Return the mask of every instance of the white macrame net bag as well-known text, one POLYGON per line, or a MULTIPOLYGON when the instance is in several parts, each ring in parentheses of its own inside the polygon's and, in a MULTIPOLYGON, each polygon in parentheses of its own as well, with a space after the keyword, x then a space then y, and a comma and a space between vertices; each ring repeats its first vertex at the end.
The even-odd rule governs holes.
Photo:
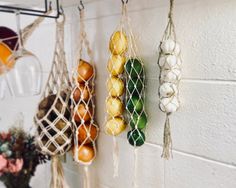
POLYGON ((168 19, 168 23, 163 37, 159 47, 159 53, 158 64, 160 68, 160 75, 159 80, 160 84, 159 91, 160 102, 159 106, 161 110, 166 114, 166 118, 164 130, 163 145, 163 149, 162 158, 169 159, 172 155, 172 143, 170 126, 169 117, 170 115, 178 110, 180 106, 179 95, 179 84, 181 77, 181 68, 182 60, 180 54, 180 45, 176 41, 175 26, 173 22, 173 8, 174 0, 170 0, 170 9, 168 19))
POLYGON ((59 156, 63 155, 71 148, 72 136, 72 126, 71 119, 70 106, 71 84, 69 78, 64 49, 64 29, 65 17, 66 16, 62 15, 62 21, 56 20, 56 45, 54 53, 54 57, 51 69, 47 83, 44 91, 42 97, 41 101, 39 104, 37 113, 34 119, 37 126, 37 136, 36 136, 38 145, 40 148, 42 153, 52 156, 51 168, 52 172, 51 184, 51 188, 64 188, 68 187, 68 186, 64 178, 64 174, 62 165, 60 161, 59 156))
POLYGON ((122 15, 118 26, 111 36, 109 44, 110 56, 107 67, 109 73, 109 77, 107 81, 107 86, 108 96, 106 100, 106 108, 107 116, 105 122, 105 132, 109 135, 113 136, 113 160, 114 172, 113 176, 116 177, 118 176, 119 166, 119 146, 116 137, 122 133, 126 128, 127 125, 125 119, 124 115, 125 111, 125 74, 124 67, 127 60, 128 40, 126 32, 126 18, 124 6, 124 2, 123 4, 122 11, 122 15))
POLYGON ((75 162, 84 166, 84 171, 85 175, 84 182, 84 188, 90 188, 89 175, 89 171, 88 166, 92 164, 96 156, 97 151, 96 146, 96 140, 98 136, 99 128, 96 122, 95 117, 95 68, 94 60, 92 51, 85 31, 84 16, 84 7, 80 11, 80 24, 79 43, 78 54, 76 60, 76 65, 73 71, 73 88, 71 96, 72 106, 73 110, 72 118, 74 138, 73 157, 75 162), (89 62, 82 59, 83 53, 83 49, 88 57, 89 62))

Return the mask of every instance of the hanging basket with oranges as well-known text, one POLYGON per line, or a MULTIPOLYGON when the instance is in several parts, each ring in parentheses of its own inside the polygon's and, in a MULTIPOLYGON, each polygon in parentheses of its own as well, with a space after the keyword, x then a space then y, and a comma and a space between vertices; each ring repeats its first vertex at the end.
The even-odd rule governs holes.
POLYGON ((80 9, 80 29, 79 38, 80 40, 77 58, 77 65, 73 72, 73 88, 71 98, 73 108, 72 121, 74 129, 74 144, 73 151, 74 161, 86 166, 91 164, 95 158, 96 154, 96 140, 98 136, 99 128, 96 122, 95 117, 95 90, 95 66, 93 56, 87 36, 85 31, 84 16, 84 9, 80 9), (82 58, 84 48, 87 56, 89 60, 87 61, 82 58))
POLYGON ((173 20, 173 6, 174 0, 170 0, 170 10, 168 19, 168 23, 162 40, 159 47, 159 53, 158 64, 160 68, 160 75, 159 80, 160 84, 159 91, 160 104, 159 105, 160 109, 166 114, 166 119, 164 128, 163 149, 162 157, 168 160, 171 156, 172 143, 170 126, 169 117, 170 115, 178 110, 180 106, 179 95, 179 84, 181 77, 181 66, 182 62, 180 54, 180 45, 176 41, 176 37, 175 28, 173 20))
POLYGON ((68 186, 64 178, 64 174, 61 162, 58 157, 63 155, 71 148, 72 136, 72 128, 70 106, 71 84, 69 79, 69 75, 66 63, 64 48, 64 30, 65 16, 63 15, 63 20, 61 21, 56 20, 56 46, 54 54, 54 58, 48 80, 40 102, 38 106, 38 110, 36 115, 34 119, 37 126, 37 134, 36 136, 38 145, 40 148, 42 153, 52 156, 51 168, 52 170, 51 184, 51 188, 64 188, 68 186))

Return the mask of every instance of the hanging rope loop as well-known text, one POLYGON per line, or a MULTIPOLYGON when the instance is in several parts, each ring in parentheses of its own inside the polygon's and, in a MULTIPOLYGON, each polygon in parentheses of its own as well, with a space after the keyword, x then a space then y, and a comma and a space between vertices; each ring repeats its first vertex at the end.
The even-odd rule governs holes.
POLYGON ((85 10, 84 9, 84 5, 82 0, 80 0, 80 3, 78 7, 79 11, 85 10))
POLYGON ((61 4, 60 8, 59 15, 63 15, 64 14, 64 10, 61 4))
POLYGON ((128 0, 124 1, 126 0, 121 0, 122 4, 127 4, 128 2, 128 0))
POLYGON ((174 1, 175 0, 170 0, 170 8, 168 17, 171 21, 173 17, 174 1))
POLYGON ((59 24, 64 25, 65 21, 65 15, 66 14, 62 13, 59 18, 56 19, 56 23, 59 24))

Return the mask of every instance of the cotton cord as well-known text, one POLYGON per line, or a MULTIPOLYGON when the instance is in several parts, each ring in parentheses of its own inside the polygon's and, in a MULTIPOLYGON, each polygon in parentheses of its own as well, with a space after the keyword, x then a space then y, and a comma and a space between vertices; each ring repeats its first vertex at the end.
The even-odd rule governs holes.
POLYGON ((143 102, 143 106, 141 110, 137 111, 134 107, 134 111, 130 111, 126 105, 126 110, 129 112, 126 114, 127 118, 126 118, 130 125, 130 131, 128 135, 128 139, 131 145, 133 145, 134 149, 134 157, 133 180, 132 185, 134 188, 138 188, 138 148, 145 143, 145 135, 147 123, 147 121, 146 121, 144 126, 140 130, 138 121, 140 120, 135 120, 135 116, 138 116, 138 119, 143 115, 147 118, 147 114, 145 110, 145 69, 143 60, 140 57, 140 55, 135 36, 133 32, 130 20, 128 15, 126 3, 125 5, 124 3, 123 7, 125 31, 128 39, 128 43, 127 58, 127 62, 131 62, 131 66, 134 67, 136 62, 132 59, 136 59, 141 65, 141 71, 136 70, 135 68, 130 72, 126 70, 125 79, 126 79, 126 83, 131 83, 134 85, 134 89, 131 90, 128 86, 128 84, 126 84, 126 93, 125 100, 128 101, 132 101, 134 97, 135 97, 139 98, 137 99, 143 102), (137 85, 139 82, 142 85, 140 90, 138 90, 137 85), (138 137, 134 138, 133 133, 138 134, 138 137), (136 75, 136 77, 134 76, 132 75, 136 75))
POLYGON ((52 157, 51 166, 51 175, 52 173, 50 188, 69 188, 69 187, 64 177, 64 172, 63 167, 61 163, 61 161, 60 161, 58 156, 54 156, 52 157))
POLYGON ((113 175, 114 179, 116 177, 118 177, 119 173, 119 146, 117 140, 115 136, 113 136, 113 164, 114 170, 113 175))
MULTIPOLYGON (((116 128, 117 130, 122 126, 126 127, 126 123, 124 119, 124 115, 120 112, 119 116, 115 115, 111 115, 108 113, 105 120, 106 122, 107 123, 110 121, 112 122, 114 120, 113 124, 115 124, 114 127, 107 126, 107 125, 106 123, 106 131, 109 135, 113 136, 113 163, 113 176, 114 178, 119 176, 119 145, 117 141, 116 136, 122 132, 123 132, 125 128, 122 128, 124 129, 117 131, 120 133, 116 133, 116 128), (121 119, 123 126, 116 122, 117 118, 121 119)), ((122 13, 119 24, 115 31, 112 35, 110 39, 110 44, 108 45, 111 45, 113 38, 113 34, 117 32, 124 33, 124 29, 126 21, 126 4, 125 2, 122 6, 122 13)), ((112 79, 115 79, 120 80, 121 84, 124 85, 124 79, 123 81, 124 76, 123 71, 119 72, 115 75, 109 69, 109 77, 107 83, 112 82, 112 79)), ((109 86, 107 86, 108 94, 108 98, 107 96, 106 102, 110 99, 115 99, 119 100, 122 106, 124 105, 123 103, 124 95, 124 91, 122 92, 118 95, 112 95, 109 86)), ((114 45, 114 49, 110 48, 110 62, 114 58, 116 46, 115 42, 114 45)), ((125 48, 124 53, 119 54, 120 57, 125 58, 126 58, 126 50, 125 48)), ((109 62, 108 65, 109 67, 109 62)), ((108 112, 108 108, 107 111, 108 112)))
POLYGON ((63 19, 60 23, 57 19, 56 22, 56 41, 54 55, 51 70, 43 93, 41 99, 39 106, 38 111, 34 119, 37 126, 37 136, 36 134, 37 143, 42 153, 52 156, 51 167, 51 171, 52 175, 51 180, 51 188, 68 188, 64 175, 63 169, 59 156, 63 155, 71 148, 72 134, 72 126, 70 118, 70 107, 69 109, 71 90, 71 84, 67 67, 64 49, 64 30, 65 16, 63 15, 63 19), (41 107, 40 108, 40 104, 44 106, 49 106, 45 111, 44 107, 41 107), (40 115, 41 108, 44 109, 43 115, 40 115), (50 116, 51 113, 54 116, 50 116))
POLYGON ((89 170, 89 166, 85 166, 83 167, 84 171, 84 177, 85 175, 84 180, 84 186, 82 187, 86 188, 90 188, 90 179, 89 175, 90 177, 89 170))
POLYGON ((169 114, 166 114, 166 118, 165 123, 164 130, 163 145, 164 143, 162 155, 163 158, 168 160, 171 156, 172 158, 172 144, 171 131, 169 119, 169 114))
POLYGON ((134 150, 134 173, 133 186, 134 188, 138 188, 138 183, 137 185, 138 177, 137 179, 138 169, 138 148, 135 147, 134 150))
MULTIPOLYGON (((23 43, 26 43, 29 38, 35 30, 36 29, 37 29, 40 24, 44 21, 45 17, 39 17, 35 19, 34 22, 33 22, 27 26, 22 30, 22 35, 23 43)), ((45 15, 49 15, 52 11, 48 11, 45 15)))
POLYGON ((73 115, 72 119, 74 139, 74 153, 73 157, 75 162, 79 164, 83 165, 83 173, 84 177, 83 180, 83 188, 91 188, 90 182, 90 178, 89 167, 95 159, 97 151, 96 144, 96 140, 98 136, 99 128, 95 120, 95 91, 94 93, 95 87, 95 83, 96 71, 95 64, 92 51, 90 45, 85 29, 84 14, 84 9, 80 9, 80 26, 79 37, 78 35, 79 40, 77 48, 76 61, 73 66, 74 66, 73 71, 73 87, 70 99, 71 99, 72 103, 71 108, 72 106, 73 115), (78 70, 81 63, 86 63, 92 67, 93 73, 90 78, 86 79, 81 75, 80 75, 78 70), (94 153, 93 157, 87 161, 83 161, 79 156, 79 152, 84 148, 82 147, 89 147, 94 153), (84 116, 78 113, 78 109, 80 105, 84 105, 86 112, 90 118, 87 122, 84 118, 84 116), (86 137, 82 142, 80 138, 81 130, 85 130, 86 134, 86 137), (85 91, 86 88, 88 92, 88 100, 81 97, 85 91), (80 98, 77 101, 74 96, 74 95, 78 90, 81 94, 80 98), (83 49, 87 54, 89 59, 88 61, 83 59, 83 49), (92 129, 96 129, 97 135, 92 139, 92 129), (80 122, 75 120, 76 114, 80 118, 80 122), (82 82, 79 82, 78 79, 82 79, 82 82))
POLYGON ((167 160, 173 157, 172 152, 172 140, 171 135, 170 116, 172 113, 177 111, 180 105, 179 98, 179 84, 181 77, 181 67, 182 61, 180 55, 180 46, 176 41, 176 37, 175 26, 173 20, 174 0, 170 0, 170 7, 168 17, 168 22, 161 42, 159 48, 159 54, 158 63, 160 68, 160 72, 159 81, 160 85, 159 92, 160 102, 159 106, 162 111, 166 114, 166 118, 164 126, 163 143, 163 148, 162 157, 167 160), (171 94, 166 94, 168 93, 167 89, 172 89, 171 94))

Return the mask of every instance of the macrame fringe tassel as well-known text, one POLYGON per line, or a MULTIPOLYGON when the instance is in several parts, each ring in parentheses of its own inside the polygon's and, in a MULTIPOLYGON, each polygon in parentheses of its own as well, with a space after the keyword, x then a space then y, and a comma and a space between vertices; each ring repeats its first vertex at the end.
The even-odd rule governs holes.
POLYGON ((88 166, 84 166, 84 177, 85 175, 84 182, 84 188, 90 188, 90 182, 89 171, 88 166))
POLYGON ((114 135, 113 140, 113 163, 114 171, 113 175, 114 179, 116 177, 118 177, 119 165, 119 148, 118 143, 114 135))
POLYGON ((134 173, 133 186, 134 188, 138 188, 137 181, 138 166, 138 150, 136 147, 134 150, 134 173))
POLYGON ((58 156, 54 156, 53 158, 52 156, 51 167, 51 181, 50 188, 69 188, 69 187, 65 179, 64 174, 63 165, 62 167, 61 161, 60 161, 58 156))
POLYGON ((168 160, 171 156, 172 158, 172 143, 171 132, 169 118, 169 114, 167 114, 166 117, 165 125, 164 130, 163 144, 163 148, 162 157, 163 158, 168 160))

